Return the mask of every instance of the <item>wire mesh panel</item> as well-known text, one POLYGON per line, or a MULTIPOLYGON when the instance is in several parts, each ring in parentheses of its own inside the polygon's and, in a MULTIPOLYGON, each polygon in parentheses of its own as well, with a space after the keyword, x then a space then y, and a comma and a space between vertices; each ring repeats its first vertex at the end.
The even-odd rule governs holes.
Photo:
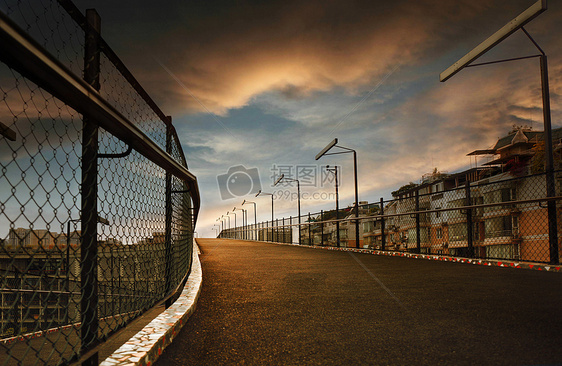
POLYGON ((0 3, 0 10, 6 15, 58 60, 77 75, 83 74, 84 54, 84 32, 80 25, 72 19, 64 8, 58 1, 46 0, 2 0, 0 3))
POLYGON ((100 60, 100 94, 131 122, 132 122, 163 149, 165 149, 166 143, 166 124, 143 99, 135 89, 121 73, 113 62, 109 59, 105 53, 102 53, 100 60), (135 105, 135 109, 130 107, 135 105))
POLYGON ((62 102, 16 72, 1 64, 0 72, 3 76, 0 88, 1 93, 0 120, 5 130, 13 132, 13 140, 9 133, 0 137, 0 164, 2 171, 0 178, 0 234, 1 305, 2 313, 0 346, 3 350, 1 359, 4 364, 28 363, 40 359, 47 363, 57 364, 62 360, 71 358, 74 352, 80 350, 80 341, 75 328, 61 328, 79 322, 78 304, 80 297, 79 284, 77 280, 78 266, 74 254, 79 246, 80 234, 75 231, 67 236, 67 226, 79 218, 80 184, 81 167, 80 162, 81 116, 62 102), (43 337, 37 337, 44 332, 53 329, 59 330, 43 337))
POLYGON ((549 262, 549 240, 548 215, 545 202, 519 202, 546 195, 545 180, 545 175, 535 175, 529 177, 491 182, 477 187, 474 197, 480 203, 493 205, 477 210, 474 221, 475 243, 478 256, 490 258, 512 258, 525 261, 540 262, 549 262))
MULTIPOLYGON (((394 192, 395 199, 359 205, 359 245, 355 239, 356 235, 355 214, 352 207, 337 210, 329 210, 301 216, 300 244, 393 251, 487 259, 559 263, 561 257, 552 255, 552 242, 560 248, 561 244, 558 233, 562 228, 562 203, 560 199, 562 192, 562 171, 555 172, 557 197, 546 197, 546 174, 526 174, 491 170, 483 170, 485 176, 474 182, 456 176, 418 185, 412 183, 394 192), (555 202, 557 216, 553 219, 548 213, 547 204, 549 200, 555 202), (549 229, 553 223, 557 230, 549 229)), ((285 225, 285 233, 292 233, 292 243, 299 243, 299 217, 277 219, 285 225)), ((288 242, 281 235, 278 241, 275 231, 271 232, 271 222, 259 223, 258 240, 288 242)))
MULTIPOLYGON (((98 245, 99 316, 103 318, 113 314, 119 314, 118 318, 108 320, 102 327, 108 331, 113 330, 134 315, 136 311, 148 308, 166 294, 164 265, 166 260, 164 256, 165 234, 165 171, 133 151, 128 157, 100 159, 99 170, 98 203, 99 216, 107 220, 100 228, 98 245)), ((120 146, 116 146, 114 153, 120 152, 120 146)), ((105 153, 111 150, 106 147, 105 153)))
MULTIPOLYGON (((96 120, 84 114, 90 107, 55 95, 58 89, 37 76, 36 71, 19 65, 4 48, 0 70, 0 292, 0 365, 64 364, 75 360, 138 315, 174 294, 190 270, 193 234, 198 207, 197 183, 175 175, 144 151, 133 150, 131 141, 96 126, 96 120), (86 184, 88 172, 94 172, 93 186, 86 184), (87 155, 88 146, 95 146, 94 155, 87 155), (89 200, 94 206, 84 205, 89 200)), ((54 1, 0 1, 0 14, 6 24, 24 37, 32 36, 39 45, 35 52, 59 62, 64 71, 79 77, 92 71, 83 67, 87 47, 85 18, 68 0, 54 1)), ((179 140, 171 124, 102 39, 98 39, 94 55, 100 55, 100 67, 93 80, 99 78, 100 95, 120 113, 170 159, 186 169, 187 165, 179 140)))

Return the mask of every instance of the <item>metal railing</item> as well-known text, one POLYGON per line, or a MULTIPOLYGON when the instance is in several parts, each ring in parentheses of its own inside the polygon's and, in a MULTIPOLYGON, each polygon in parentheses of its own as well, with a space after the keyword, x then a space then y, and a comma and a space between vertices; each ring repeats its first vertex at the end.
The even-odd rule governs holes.
POLYGON ((179 139, 169 117, 164 114, 99 34, 101 20, 95 11, 87 11, 86 17, 69 0, 45 1, 4 1, 0 3, 0 266, 0 365, 65 364, 79 360, 87 364, 97 364, 97 350, 101 343, 140 314, 164 301, 168 306, 186 279, 191 267, 193 234, 200 203, 196 177, 189 171, 179 139))
MULTIPOLYGON (((218 237, 290 243, 317 246, 345 247, 389 251, 398 251, 488 259, 501 259, 560 264, 560 258, 551 256, 549 224, 547 202, 555 202, 559 218, 562 205, 562 187, 559 183, 556 188, 556 197, 546 197, 545 174, 528 175, 516 177, 509 173, 499 173, 473 183, 466 182, 457 187, 437 191, 430 185, 421 185, 401 193, 394 199, 360 206, 359 228, 360 243, 355 240, 355 219, 352 208, 342 209, 337 217, 335 210, 307 214, 302 216, 300 226, 297 217, 283 218, 240 227, 229 228, 221 231, 218 237)), ((562 172, 555 173, 557 182, 562 182, 562 172)), ((556 242, 560 248, 560 237, 555 237, 556 242)), ((557 219, 558 233, 562 223, 557 219)))

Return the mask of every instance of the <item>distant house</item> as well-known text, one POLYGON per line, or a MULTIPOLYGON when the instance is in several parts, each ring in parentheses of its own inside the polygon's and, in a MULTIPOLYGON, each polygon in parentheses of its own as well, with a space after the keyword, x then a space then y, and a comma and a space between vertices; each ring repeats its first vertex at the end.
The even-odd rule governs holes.
MULTIPOLYGON (((383 234, 385 237, 385 249, 411 251, 419 246, 422 253, 448 254, 462 256, 468 254, 469 233, 477 256, 483 258, 508 258, 532 261, 548 261, 548 223, 546 209, 537 203, 527 204, 516 204, 511 202, 546 197, 545 176, 534 174, 544 172, 544 151, 543 134, 524 127, 515 128, 506 136, 500 138, 492 149, 472 151, 469 156, 486 156, 488 160, 479 167, 453 174, 441 174, 436 171, 423 177, 419 184, 410 183, 393 192, 394 199, 383 207, 385 215, 404 214, 385 218, 385 229, 383 233, 380 219, 364 221, 362 237, 370 248, 381 248, 383 234), (463 206, 480 205, 486 206, 470 210, 472 226, 470 233, 467 229, 467 211, 463 206), (503 202, 507 204, 496 205, 503 202)), ((554 129, 553 134, 555 167, 559 168, 562 161, 562 129, 554 129)), ((557 179, 557 191, 560 196, 562 178, 561 174, 557 179)))
POLYGON ((6 249, 15 250, 19 248, 36 249, 40 248, 46 250, 52 249, 59 244, 66 244, 66 235, 53 232, 43 229, 33 229, 17 228, 15 229, 10 229, 7 242, 8 246, 6 249))

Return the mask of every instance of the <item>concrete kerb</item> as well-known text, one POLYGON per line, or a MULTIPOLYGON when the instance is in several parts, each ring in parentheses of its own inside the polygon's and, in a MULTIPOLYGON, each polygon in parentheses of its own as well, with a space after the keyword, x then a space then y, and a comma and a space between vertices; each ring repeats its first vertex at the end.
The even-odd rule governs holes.
POLYGON ((195 310, 196 304, 200 294, 202 283, 202 273, 201 264, 199 258, 199 248, 194 240, 193 257, 191 272, 184 288, 178 299, 167 309, 154 319, 140 331, 111 355, 99 364, 105 366, 125 365, 130 366, 151 366, 163 351, 172 341, 195 310))
POLYGON ((511 268, 524 269, 553 272, 562 272, 562 264, 555 265, 540 263, 506 260, 476 259, 430 254, 421 254, 402 252, 365 249, 339 247, 302 245, 293 243, 271 242, 262 241, 262 242, 280 245, 285 245, 317 249, 340 251, 349 251, 357 253, 363 253, 377 255, 392 256, 410 258, 431 260, 469 264, 475 265, 492 266, 511 268))

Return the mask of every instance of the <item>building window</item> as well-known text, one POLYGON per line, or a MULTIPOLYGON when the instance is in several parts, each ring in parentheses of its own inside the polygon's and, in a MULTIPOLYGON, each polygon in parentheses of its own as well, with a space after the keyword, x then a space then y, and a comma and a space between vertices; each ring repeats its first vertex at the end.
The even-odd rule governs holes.
POLYGON ((438 239, 442 239, 443 235, 443 233, 442 228, 437 228, 436 233, 437 240, 438 239))
POLYGON ((371 220, 371 222, 364 222, 363 225, 363 231, 364 233, 371 232, 374 230, 374 224, 371 220))
POLYGON ((517 229, 518 225, 518 218, 507 215, 485 220, 485 234, 486 238, 503 237, 512 236, 514 229, 517 229))
POLYGON ((516 200, 516 190, 513 188, 505 188, 501 190, 501 202, 507 202, 511 201, 516 200))
MULTIPOLYGON (((516 200, 516 188, 504 188, 497 190, 485 193, 484 192, 483 199, 483 203, 485 204, 505 202, 508 202, 516 200)), ((483 210, 486 212, 492 212, 498 209, 494 206, 492 207, 487 207, 483 210)), ((506 207, 510 207, 510 205, 506 205, 506 207)))
POLYGON ((449 240, 452 241, 462 241, 467 240, 467 234, 466 223, 457 223, 459 224, 454 224, 450 225, 449 230, 449 240))
POLYGON ((431 199, 433 200, 431 201, 440 200, 438 199, 443 199, 444 196, 443 193, 439 193, 441 194, 437 194, 433 195, 431 199))

